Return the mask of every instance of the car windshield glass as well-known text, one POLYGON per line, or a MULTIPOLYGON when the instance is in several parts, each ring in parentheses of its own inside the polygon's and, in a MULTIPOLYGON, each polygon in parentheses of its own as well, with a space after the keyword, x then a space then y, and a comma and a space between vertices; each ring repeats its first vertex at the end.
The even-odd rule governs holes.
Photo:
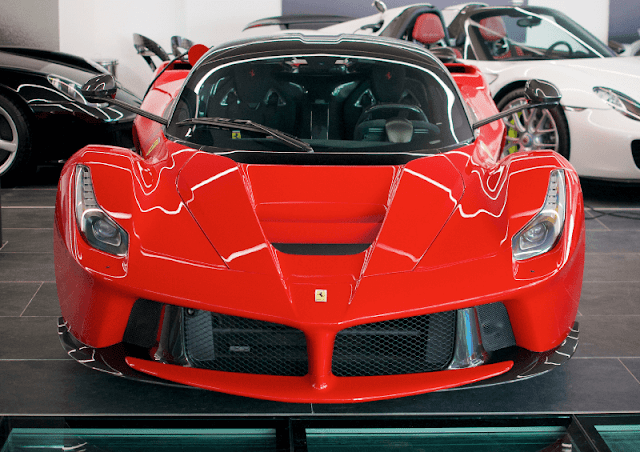
POLYGON ((556 11, 547 9, 543 12, 526 11, 520 8, 506 10, 500 10, 494 14, 480 13, 470 18, 467 23, 467 30, 472 40, 480 46, 480 53, 484 53, 487 60, 514 60, 582 58, 608 57, 613 55, 601 42, 569 18, 556 11))
POLYGON ((199 65, 187 82, 177 102, 167 131, 170 136, 195 146, 248 151, 290 151, 297 146, 300 152, 355 152, 359 153, 416 152, 435 153, 474 139, 470 124, 456 88, 447 72, 435 62, 427 67, 407 63, 359 56, 315 54, 251 59, 221 64, 214 59, 199 65), (240 125, 245 119, 256 125, 268 126, 269 132, 252 127, 233 127, 234 122, 240 125))

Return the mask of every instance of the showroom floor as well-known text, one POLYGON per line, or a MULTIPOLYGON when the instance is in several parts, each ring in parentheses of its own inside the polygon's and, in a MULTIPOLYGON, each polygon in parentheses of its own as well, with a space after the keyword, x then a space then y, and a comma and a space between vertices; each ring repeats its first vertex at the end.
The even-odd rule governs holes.
POLYGON ((129 381, 85 368, 66 355, 58 341, 56 324, 59 314, 52 248, 55 182, 45 185, 1 190, 2 246, 0 250, 0 388, 0 416, 179 415, 233 416, 238 415, 260 416, 338 414, 378 415, 383 414, 479 414, 640 413, 640 188, 585 184, 585 200, 587 207, 587 251, 583 290, 579 312, 580 344, 575 355, 568 363, 552 372, 533 379, 496 387, 457 390, 370 403, 330 405, 277 403, 191 389, 181 389, 129 381))

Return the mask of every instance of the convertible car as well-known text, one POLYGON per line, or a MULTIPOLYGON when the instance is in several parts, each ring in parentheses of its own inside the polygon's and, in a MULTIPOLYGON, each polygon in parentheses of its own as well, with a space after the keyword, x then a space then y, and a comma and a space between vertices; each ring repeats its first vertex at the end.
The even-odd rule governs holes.
MULTIPOLYGON (((469 3, 445 8, 441 11, 426 3, 387 9, 381 1, 375 0, 380 13, 322 28, 317 32, 328 34, 352 33, 383 36, 417 42, 432 50, 439 51, 444 47, 453 49, 460 60, 477 66, 486 77, 494 100, 501 111, 524 102, 523 89, 527 79, 536 78, 553 83, 563 95, 560 107, 520 113, 504 120, 510 130, 503 150, 504 154, 533 149, 544 149, 558 152, 570 161, 581 177, 640 184, 640 58, 617 58, 612 50, 567 16, 553 9, 538 7, 490 7, 482 3, 469 3)), ((284 16, 252 22, 251 27, 279 24, 286 28, 291 21, 284 16)))
POLYGON ((482 71, 490 83, 491 91, 499 109, 505 110, 524 101, 522 89, 527 78, 538 77, 553 83, 563 93, 562 108, 515 114, 508 122, 510 130, 504 152, 513 152, 524 149, 553 149, 568 158, 581 176, 639 183, 640 176, 640 59, 615 57, 611 49, 579 25, 557 10, 539 7, 482 7, 472 4, 445 8, 443 13, 447 21, 451 18, 448 29, 454 44, 461 52, 464 59, 473 61, 482 71))
MULTIPOLYGON (((558 367, 574 353, 578 339, 577 313, 583 273, 585 238, 583 202, 577 173, 559 153, 541 150, 501 156, 507 129, 491 98, 483 77, 475 66, 442 62, 430 52, 412 43, 375 37, 290 35, 233 42, 205 52, 196 44, 189 53, 192 70, 165 67, 146 97, 133 127, 138 152, 114 146, 86 146, 67 161, 61 175, 56 202, 54 242, 56 277, 61 312, 59 336, 68 354, 84 365, 122 377, 281 401, 335 403, 376 400, 472 385, 496 384, 531 377, 558 367)), ((560 96, 553 86, 533 79, 524 90, 532 103, 515 110, 557 104, 560 96)), ((105 74, 87 82, 82 94, 92 101, 117 103, 113 79, 105 74)))
MULTIPOLYGON (((83 58, 63 53, 32 49, 9 47, 0 47, 0 177, 3 186, 21 183, 37 163, 65 159, 88 143, 99 143, 132 146, 131 130, 135 114, 115 106, 88 102, 80 93, 81 86, 92 77, 107 72, 104 68, 83 58)), ((141 102, 134 94, 120 86, 117 99, 139 106, 141 102)))

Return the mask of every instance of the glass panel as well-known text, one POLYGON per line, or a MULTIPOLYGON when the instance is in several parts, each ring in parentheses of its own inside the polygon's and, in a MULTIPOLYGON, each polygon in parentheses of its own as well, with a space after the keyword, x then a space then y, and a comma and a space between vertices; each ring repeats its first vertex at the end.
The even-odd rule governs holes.
POLYGON ((640 425, 596 425, 595 428, 602 437, 612 452, 636 452, 640 451, 640 425))
POLYGON ((511 452, 515 450, 522 452, 541 451, 555 444, 557 448, 548 449, 574 451, 578 450, 571 442, 564 427, 554 427, 454 428, 398 428, 360 429, 306 429, 308 452, 345 451, 353 452, 362 451, 373 452, 382 451, 413 451, 418 450, 428 452, 434 451, 461 452, 511 452))
POLYGON ((16 452, 21 451, 42 452, 54 450, 115 452, 132 451, 138 452, 151 451, 173 451, 178 450, 185 452, 206 450, 231 452, 276 450, 276 434, 274 429, 35 429, 14 428, 11 433, 1 452, 16 452))
POLYGON ((222 65, 214 58, 201 64, 189 77, 167 130, 170 135, 198 146, 226 149, 256 151, 290 151, 296 147, 291 140, 282 140, 281 131, 298 138, 298 151, 309 152, 308 143, 317 152, 422 152, 435 153, 474 138, 468 119, 453 82, 448 74, 435 61, 420 65, 371 57, 355 57, 348 53, 331 55, 302 55, 253 59, 222 65), (275 130, 267 130, 238 122, 248 120, 275 130))

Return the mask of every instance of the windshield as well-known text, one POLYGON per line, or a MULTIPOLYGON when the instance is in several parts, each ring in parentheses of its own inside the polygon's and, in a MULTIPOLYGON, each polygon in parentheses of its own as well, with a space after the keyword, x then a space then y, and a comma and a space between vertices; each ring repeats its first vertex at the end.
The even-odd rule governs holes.
POLYGON ((513 8, 475 14, 466 23, 467 32, 478 55, 483 55, 488 60, 512 60, 590 58, 614 56, 607 48, 587 31, 567 17, 557 11, 546 9, 528 11, 520 8, 513 8))
POLYGON ((292 151, 292 143, 299 142, 298 152, 335 152, 358 153, 417 152, 434 153, 473 139, 472 130, 456 89, 448 73, 435 62, 427 67, 402 62, 342 55, 314 54, 250 59, 223 64, 214 60, 201 64, 188 80, 178 101, 167 130, 169 135, 197 147, 208 146, 222 150, 208 149, 213 153, 227 150, 258 151, 292 151), (236 126, 242 122, 236 120, 247 120, 266 127, 236 126), (287 140, 276 132, 283 132, 299 140, 287 140), (222 122, 206 118, 226 118, 222 122))

